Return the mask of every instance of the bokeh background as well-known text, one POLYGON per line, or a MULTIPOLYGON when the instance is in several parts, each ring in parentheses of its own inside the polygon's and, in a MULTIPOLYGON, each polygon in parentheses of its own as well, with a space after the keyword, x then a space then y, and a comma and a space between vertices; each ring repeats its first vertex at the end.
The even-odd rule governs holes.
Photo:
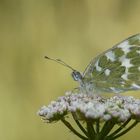
MULTIPOLYGON (((100 53, 129 36, 140 32, 140 0, 109 0, 105 1, 99 0, 0 0, 0 139, 3 140, 43 140, 54 140, 58 139, 65 140, 78 140, 77 136, 73 136, 63 124, 59 122, 55 124, 44 124, 36 114, 36 113, 41 106, 47 104, 52 100, 56 99, 59 96, 64 95, 65 91, 70 90, 77 86, 77 83, 73 81, 70 75, 71 71, 65 67, 50 61, 45 60, 43 57, 46 55, 56 58, 60 58, 78 70, 83 71, 91 59, 100 53)), ((139 125, 121 139, 126 140, 138 139, 140 135, 139 131, 140 127, 139 125)), ((134 95, 140 98, 140 92, 134 93, 133 94, 134 95)), ((130 93, 124 93, 125 95, 132 94, 132 92, 130 93)))

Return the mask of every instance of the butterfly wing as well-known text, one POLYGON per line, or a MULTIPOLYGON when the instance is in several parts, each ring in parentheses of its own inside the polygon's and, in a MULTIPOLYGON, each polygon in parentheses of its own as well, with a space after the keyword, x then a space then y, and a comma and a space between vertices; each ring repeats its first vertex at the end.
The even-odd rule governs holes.
POLYGON ((136 90, 140 89, 140 34, 135 34, 137 35, 132 36, 127 39, 116 45, 112 48, 106 51, 100 55, 93 59, 87 67, 83 75, 83 80, 86 82, 90 82, 92 87, 93 86, 95 90, 105 92, 112 92, 117 93, 126 91, 131 90, 136 90))

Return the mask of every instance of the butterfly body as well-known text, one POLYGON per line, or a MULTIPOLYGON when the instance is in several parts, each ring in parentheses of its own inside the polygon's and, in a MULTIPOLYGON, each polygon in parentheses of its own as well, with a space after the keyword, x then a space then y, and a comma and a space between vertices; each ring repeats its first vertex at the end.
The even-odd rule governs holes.
POLYGON ((112 48, 104 52, 95 58, 91 60, 84 73, 80 74, 81 73, 77 71, 73 71, 72 77, 73 75, 74 80, 78 81, 80 86, 79 87, 80 91, 88 93, 91 92, 95 93, 102 92, 108 92, 119 93, 132 90, 139 90, 140 88, 140 34, 135 34, 137 35, 132 36, 127 39, 116 45, 112 48))
POLYGON ((94 90, 93 86, 94 86, 90 81, 92 80, 89 80, 83 76, 84 75, 79 72, 75 70, 74 70, 71 75, 72 75, 73 79, 76 81, 78 81, 79 85, 80 85, 78 89, 82 92, 86 93, 93 92, 93 88, 94 90))

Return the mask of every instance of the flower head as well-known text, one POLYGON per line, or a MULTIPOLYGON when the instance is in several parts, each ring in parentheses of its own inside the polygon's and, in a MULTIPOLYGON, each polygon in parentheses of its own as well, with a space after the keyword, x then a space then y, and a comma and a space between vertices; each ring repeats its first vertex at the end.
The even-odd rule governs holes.
POLYGON ((48 106, 44 106, 38 111, 38 115, 40 116, 49 123, 54 122, 61 120, 71 131, 82 139, 84 140, 88 140, 88 138, 93 139, 93 140, 97 137, 101 140, 104 138, 109 139, 115 139, 119 137, 127 132, 131 129, 139 122, 140 118, 140 100, 135 98, 131 96, 116 96, 109 98, 104 98, 100 96, 88 94, 67 92, 65 96, 59 97, 56 101, 52 101, 48 106), (73 118, 78 126, 82 131, 86 137, 82 135, 74 129, 70 123, 66 120, 69 114, 70 114, 74 117, 73 118), (114 131, 115 132, 109 133, 116 124, 119 124, 119 128, 114 131), (81 121, 86 122, 87 126, 86 128, 79 122, 81 121), (134 124, 133 122, 127 129, 126 127, 131 120, 134 120, 134 124), (102 122, 103 124, 101 129, 100 125, 102 122), (126 128, 125 130, 123 129, 126 128))
POLYGON ((97 120, 97 119, 101 121, 114 120, 116 121, 116 123, 124 122, 130 118, 136 119, 140 119, 140 100, 135 98, 131 96, 115 96, 108 99, 106 99, 96 95, 81 94, 69 93, 66 93, 66 95, 58 98, 56 101, 52 101, 48 106, 44 106, 38 111, 38 115, 42 116, 43 118, 49 122, 60 120, 64 117, 70 113, 74 113, 77 119, 80 120, 90 119, 91 120, 97 120))

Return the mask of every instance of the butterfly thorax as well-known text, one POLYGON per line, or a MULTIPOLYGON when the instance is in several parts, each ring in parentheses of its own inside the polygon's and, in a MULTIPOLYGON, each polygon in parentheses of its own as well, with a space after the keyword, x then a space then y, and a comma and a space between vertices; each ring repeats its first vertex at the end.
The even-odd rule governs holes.
MULTIPOLYGON (((93 87, 93 82, 89 79, 84 77, 83 74, 82 74, 78 71, 74 70, 72 73, 72 76, 74 80, 79 82, 79 86, 80 92, 84 93, 88 93, 93 92, 94 88, 93 87)), ((92 81, 94 80, 92 78, 92 80, 92 81)))

